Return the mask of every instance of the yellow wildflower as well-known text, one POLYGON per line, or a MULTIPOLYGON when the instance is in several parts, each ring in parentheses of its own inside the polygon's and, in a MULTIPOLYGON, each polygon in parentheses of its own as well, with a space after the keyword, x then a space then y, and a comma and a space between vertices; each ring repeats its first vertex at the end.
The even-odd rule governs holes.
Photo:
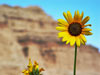
POLYGON ((62 31, 58 33, 58 37, 60 37, 61 38, 62 36, 62 40, 64 43, 65 41, 67 45, 69 42, 72 47, 76 42, 77 47, 78 45, 79 47, 81 43, 84 44, 85 44, 87 40, 86 39, 84 35, 93 35, 91 34, 93 33, 89 32, 93 30, 89 28, 85 28, 88 26, 91 26, 91 24, 86 24, 85 26, 85 23, 89 21, 90 17, 88 16, 87 16, 83 19, 82 20, 83 16, 84 13, 82 12, 80 15, 79 11, 75 11, 74 17, 73 18, 70 12, 71 11, 68 11, 66 15, 65 11, 63 14, 66 20, 66 21, 62 19, 58 19, 58 25, 60 26, 55 28, 60 31, 62 31))

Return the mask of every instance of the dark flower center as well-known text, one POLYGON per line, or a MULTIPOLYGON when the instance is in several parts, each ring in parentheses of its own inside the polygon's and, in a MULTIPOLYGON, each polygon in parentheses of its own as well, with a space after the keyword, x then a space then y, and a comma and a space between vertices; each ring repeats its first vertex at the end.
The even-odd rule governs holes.
POLYGON ((69 25, 68 32, 73 36, 77 36, 81 34, 82 30, 81 24, 77 23, 73 23, 69 25))

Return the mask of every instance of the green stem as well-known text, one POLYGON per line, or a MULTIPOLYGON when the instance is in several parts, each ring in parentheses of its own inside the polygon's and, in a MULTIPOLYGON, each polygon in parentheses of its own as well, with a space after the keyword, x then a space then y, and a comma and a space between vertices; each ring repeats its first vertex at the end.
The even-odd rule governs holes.
POLYGON ((74 62, 74 71, 73 75, 76 75, 76 66, 77 54, 77 45, 75 43, 75 51, 74 62))

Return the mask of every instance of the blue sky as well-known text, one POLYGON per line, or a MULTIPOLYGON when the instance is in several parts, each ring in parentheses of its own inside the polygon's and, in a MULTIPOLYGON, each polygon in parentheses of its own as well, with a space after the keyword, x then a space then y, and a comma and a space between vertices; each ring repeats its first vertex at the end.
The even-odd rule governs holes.
POLYGON ((48 15, 52 16, 53 19, 56 20, 60 18, 63 18, 63 15, 62 14, 64 10, 65 12, 69 10, 69 12, 70 10, 73 15, 75 10, 79 10, 80 12, 84 11, 84 16, 90 16, 90 21, 88 23, 92 24, 92 27, 91 27, 93 31, 92 30, 93 34, 92 36, 87 36, 87 44, 89 44, 93 45, 98 48, 99 48, 100 51, 100 38, 99 40, 100 36, 100 0, 0 0, 0 5, 3 4, 7 4, 13 6, 19 6, 23 7, 32 6, 40 6, 48 15))

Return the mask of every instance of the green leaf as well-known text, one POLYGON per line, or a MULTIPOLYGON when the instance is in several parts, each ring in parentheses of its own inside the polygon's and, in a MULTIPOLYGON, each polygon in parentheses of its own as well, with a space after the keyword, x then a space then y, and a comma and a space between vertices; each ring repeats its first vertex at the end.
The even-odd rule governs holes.
POLYGON ((33 75, 32 71, 31 73, 30 71, 29 75, 33 75))
POLYGON ((39 69, 37 67, 36 71, 36 75, 39 75, 39 69))
POLYGON ((32 71, 33 73, 33 75, 36 75, 36 72, 34 67, 32 71))

